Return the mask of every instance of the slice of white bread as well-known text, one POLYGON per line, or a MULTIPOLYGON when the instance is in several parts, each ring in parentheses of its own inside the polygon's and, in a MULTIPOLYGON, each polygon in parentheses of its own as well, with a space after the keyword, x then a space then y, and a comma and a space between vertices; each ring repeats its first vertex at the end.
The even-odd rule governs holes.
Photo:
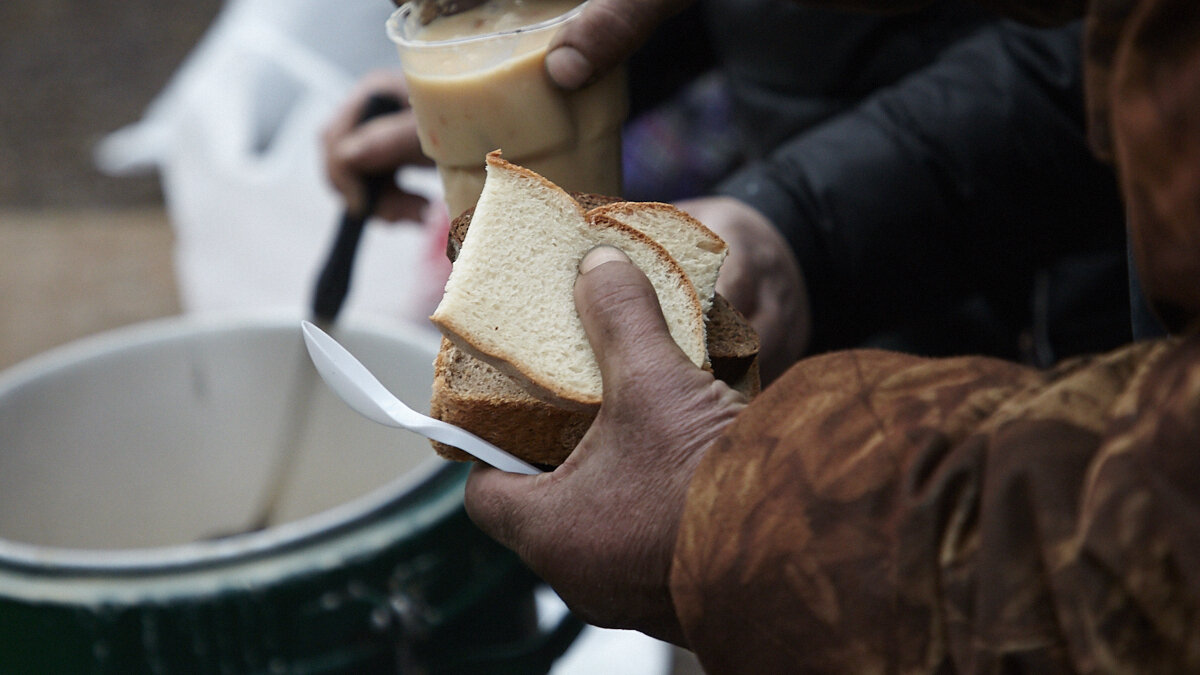
POLYGON ((676 260, 661 245, 611 215, 590 220, 579 204, 567 193, 533 171, 508 163, 496 151, 487 155, 487 178, 473 215, 469 236, 465 238, 445 287, 444 297, 430 319, 455 346, 515 379, 533 396, 567 409, 591 411, 600 405, 602 389, 599 368, 574 305, 573 289, 580 259, 592 248, 603 243, 620 248, 647 275, 655 289, 671 336, 690 360, 698 366, 708 367, 704 308, 694 286, 676 260))
POLYGON ((718 274, 727 254, 727 245, 721 238, 685 212, 669 204, 653 202, 617 202, 592 208, 586 215, 594 222, 611 219, 641 232, 664 248, 680 265, 693 284, 705 313, 711 308, 718 274))

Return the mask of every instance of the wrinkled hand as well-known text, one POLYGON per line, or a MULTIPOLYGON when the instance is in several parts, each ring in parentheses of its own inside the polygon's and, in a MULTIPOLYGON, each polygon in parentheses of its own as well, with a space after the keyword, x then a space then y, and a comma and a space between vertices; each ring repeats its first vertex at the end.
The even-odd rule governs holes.
POLYGON ((635 629, 682 645, 682 635, 668 588, 668 577, 687 487, 704 452, 746 404, 741 396, 690 362, 670 337, 653 289, 645 276, 616 249, 601 246, 584 259, 575 288, 576 303, 601 368, 604 386, 603 402, 595 422, 565 463, 553 472, 531 477, 509 474, 481 465, 474 467, 466 488, 466 510, 482 530, 518 553, 531 569, 549 583, 577 615, 594 625, 635 629))
MULTIPOLYGON (((408 101, 408 87, 399 72, 379 71, 368 75, 361 80, 324 130, 323 145, 327 176, 351 210, 361 211, 365 198, 362 176, 374 173, 392 172, 406 165, 430 165, 430 160, 422 153, 417 135, 416 119, 410 108, 369 121, 361 125, 357 124, 367 99, 375 92, 393 94, 402 101, 408 101)), ((380 196, 375 215, 386 220, 421 220, 426 201, 424 197, 401 190, 393 181, 380 196)))
POLYGON ((695 0, 591 0, 578 19, 563 29, 550 46, 545 62, 547 72, 553 81, 564 89, 573 90, 597 79, 622 62, 647 40, 660 23, 689 6, 695 0))
POLYGON ((798 360, 807 350, 811 332, 808 296, 802 273, 787 241, 759 211, 732 197, 707 197, 681 202, 677 205, 710 228, 729 244, 729 252, 717 282, 717 291, 746 316, 758 333, 760 340, 760 368, 764 386, 770 383, 798 360))

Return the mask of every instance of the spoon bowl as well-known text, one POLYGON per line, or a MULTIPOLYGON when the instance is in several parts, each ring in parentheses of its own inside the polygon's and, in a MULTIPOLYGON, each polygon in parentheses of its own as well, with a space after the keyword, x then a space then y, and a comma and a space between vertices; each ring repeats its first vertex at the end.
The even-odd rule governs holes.
POLYGON ((383 425, 410 430, 432 440, 456 447, 497 469, 513 473, 533 475, 542 471, 479 437, 457 426, 435 419, 411 409, 384 387, 370 371, 338 342, 311 322, 303 321, 302 331, 309 354, 319 374, 336 395, 351 408, 368 419, 383 425))

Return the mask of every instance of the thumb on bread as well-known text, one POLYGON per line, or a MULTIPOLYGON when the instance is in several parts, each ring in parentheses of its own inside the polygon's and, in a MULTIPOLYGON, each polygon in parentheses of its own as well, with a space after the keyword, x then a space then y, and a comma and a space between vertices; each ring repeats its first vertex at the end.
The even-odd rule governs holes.
POLYGON ((654 288, 643 272, 619 249, 607 245, 594 248, 582 259, 574 289, 575 303, 591 346, 600 368, 606 400, 611 389, 644 373, 650 365, 670 369, 695 367, 671 337, 654 288))

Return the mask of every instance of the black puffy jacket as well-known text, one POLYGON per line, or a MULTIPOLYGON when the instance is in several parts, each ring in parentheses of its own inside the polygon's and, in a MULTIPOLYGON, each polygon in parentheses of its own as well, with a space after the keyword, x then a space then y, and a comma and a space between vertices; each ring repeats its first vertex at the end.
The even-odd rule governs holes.
POLYGON ((1128 297, 1126 293, 1123 213, 1113 172, 1090 154, 1084 130, 1080 30, 1078 24, 1044 30, 1005 21, 983 25, 926 66, 863 99, 857 105, 795 135, 724 182, 717 192, 740 198, 765 213, 791 242, 809 285, 819 349, 857 345, 884 326, 897 328, 917 350, 932 353, 979 351, 1026 358, 1044 366, 1066 355, 1115 347, 1129 340, 1128 297), (974 334, 953 335, 957 327, 974 334))
POLYGON ((884 16, 818 10, 781 0, 726 0, 701 3, 704 37, 731 96, 735 132, 748 162, 716 187, 715 192, 739 198, 763 212, 785 234, 804 271, 813 305, 816 351, 870 344, 935 355, 976 351, 1048 365, 1065 356, 1115 347, 1130 339, 1123 213, 1112 171, 1089 153, 1084 130, 1080 26, 1038 29, 963 9, 961 3, 940 3, 916 14, 884 16))

